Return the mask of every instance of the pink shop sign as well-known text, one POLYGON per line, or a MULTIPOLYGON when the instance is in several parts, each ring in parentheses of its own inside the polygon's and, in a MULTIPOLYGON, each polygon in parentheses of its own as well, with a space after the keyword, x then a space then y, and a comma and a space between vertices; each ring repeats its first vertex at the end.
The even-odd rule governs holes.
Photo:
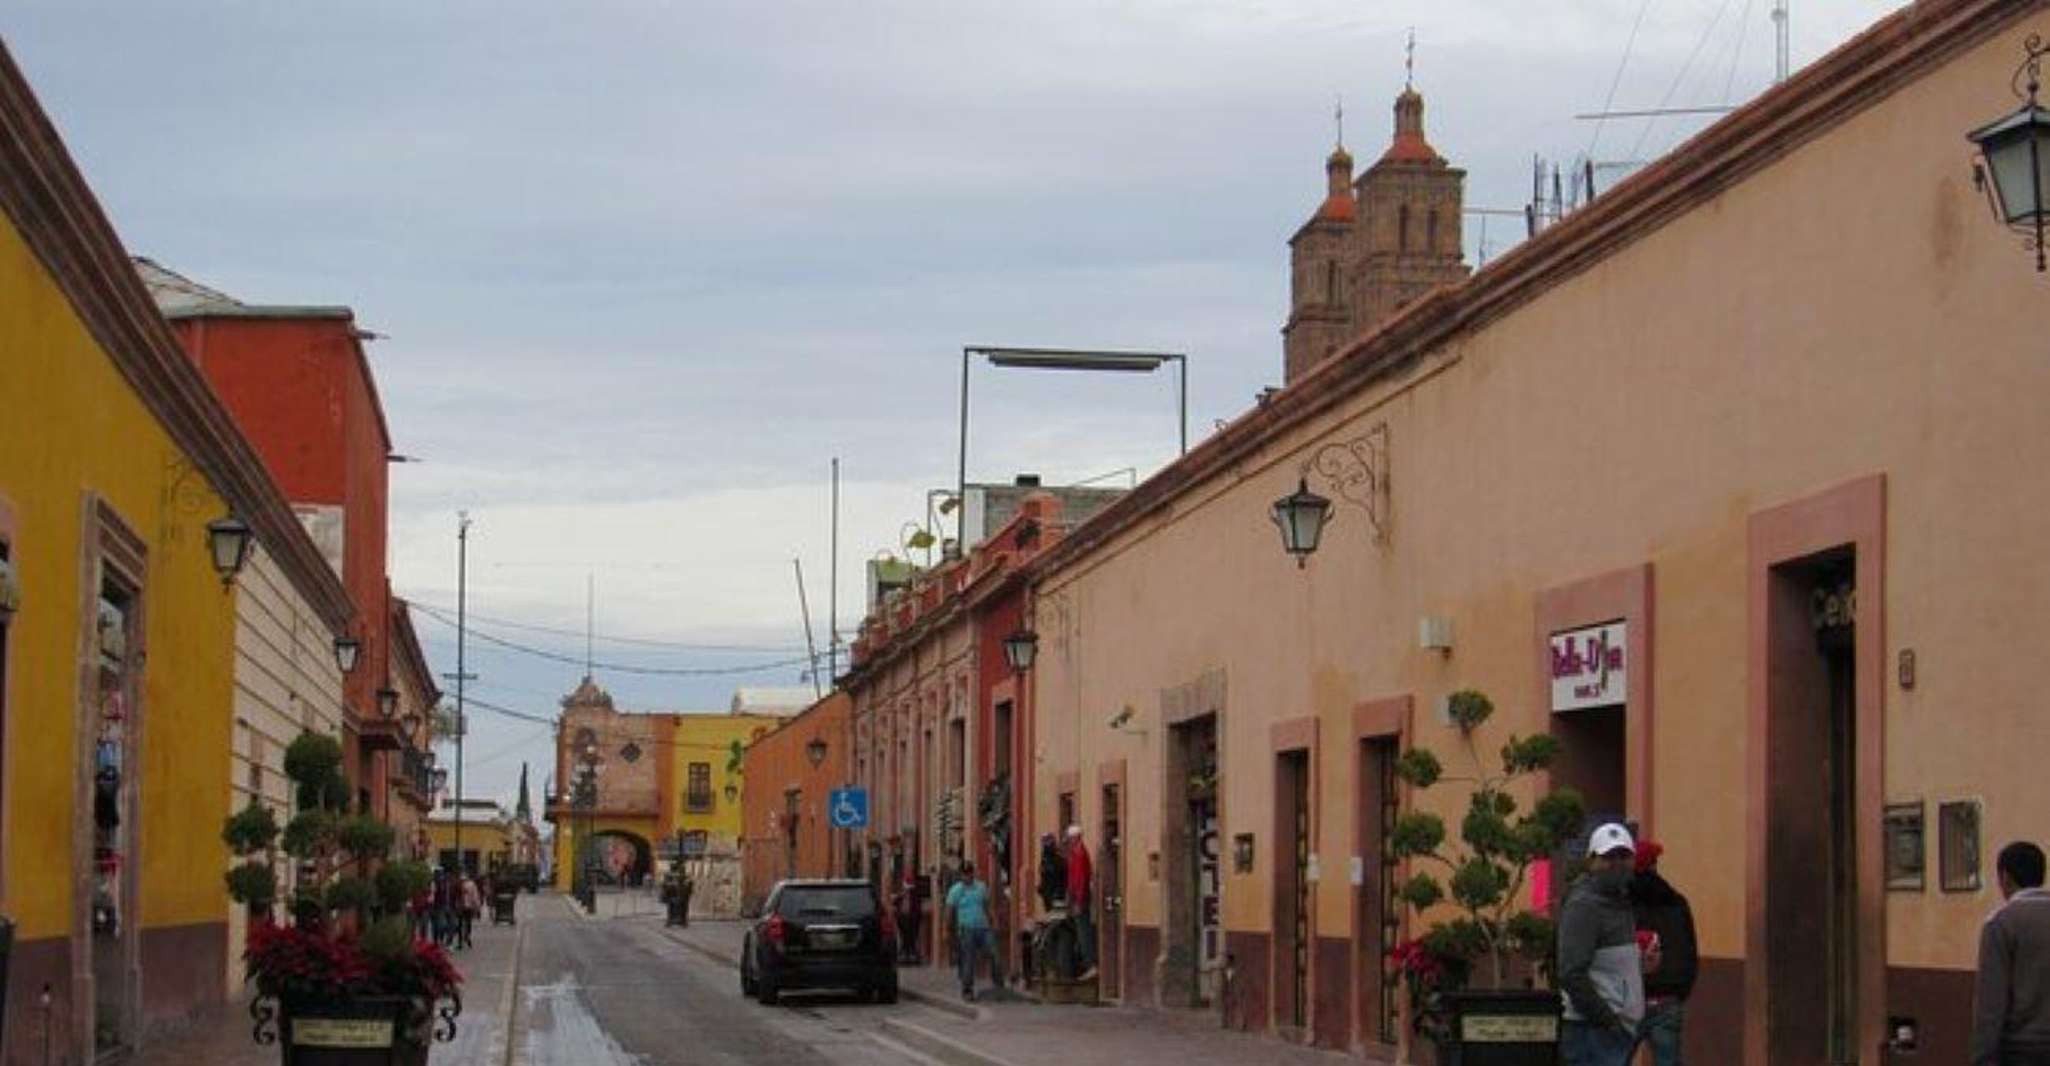
POLYGON ((1557 712, 1623 704, 1626 699, 1626 623, 1620 621, 1553 634, 1550 639, 1551 683, 1551 710, 1557 712))

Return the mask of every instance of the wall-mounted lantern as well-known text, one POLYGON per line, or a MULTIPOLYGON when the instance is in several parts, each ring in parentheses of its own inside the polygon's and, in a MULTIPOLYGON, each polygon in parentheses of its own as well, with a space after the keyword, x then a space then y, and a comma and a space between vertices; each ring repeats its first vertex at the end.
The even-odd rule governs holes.
MULTIPOLYGON (((5 624, 19 611, 21 600, 20 586, 12 563, 0 554, 0 624, 5 624)), ((0 549, 4 549, 4 545, 0 545, 0 549)))
POLYGON ((2042 58, 2050 52, 2039 34, 2031 34, 2024 42, 2025 58, 2011 81, 2011 89, 2023 102, 2019 109, 1967 134, 1979 152, 1973 168, 1975 186, 1985 191, 1997 220, 2024 237, 2024 247, 2035 250, 2037 271, 2044 272, 2050 261, 2045 249, 2046 227, 2050 227, 2050 142, 2050 111, 2038 106, 2042 58))
POLYGON ((1003 655, 1012 672, 1021 674, 1030 671, 1036 659, 1038 640, 1037 634, 1029 630, 1019 629, 1002 640, 1003 655))
POLYGON ((381 717, 385 719, 391 719, 396 715, 399 699, 399 693, 395 690, 387 687, 377 690, 376 697, 381 717))
POLYGON ((821 766, 828 753, 828 744, 822 737, 815 737, 805 745, 804 752, 809 763, 815 769, 821 766))
POLYGON ((335 659, 340 671, 345 674, 352 672, 359 661, 362 645, 360 639, 350 636, 335 637, 333 644, 335 659))
POLYGON ((238 518, 231 515, 207 523, 208 543, 213 565, 225 585, 232 583, 246 564, 250 551, 253 535, 249 526, 238 518))
POLYGON ((1281 535, 1284 550, 1296 558, 1299 569, 1306 566, 1307 557, 1317 550, 1323 529, 1330 518, 1331 500, 1308 490, 1306 478, 1301 478, 1296 491, 1276 500, 1271 509, 1271 516, 1281 535))

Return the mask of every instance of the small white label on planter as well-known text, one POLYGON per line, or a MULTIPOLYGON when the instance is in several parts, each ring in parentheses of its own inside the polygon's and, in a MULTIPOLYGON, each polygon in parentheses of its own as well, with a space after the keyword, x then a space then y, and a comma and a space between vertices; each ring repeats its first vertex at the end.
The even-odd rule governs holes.
POLYGON ((1461 1018, 1461 1037, 1465 1043, 1544 1043, 1556 1041, 1558 1037, 1558 1017, 1550 1015, 1503 1015, 1475 1014, 1461 1018))
POLYGON ((293 1044, 299 1046, 337 1048, 389 1048, 393 1045, 394 1023, 387 1019, 294 1018, 291 1023, 293 1044))

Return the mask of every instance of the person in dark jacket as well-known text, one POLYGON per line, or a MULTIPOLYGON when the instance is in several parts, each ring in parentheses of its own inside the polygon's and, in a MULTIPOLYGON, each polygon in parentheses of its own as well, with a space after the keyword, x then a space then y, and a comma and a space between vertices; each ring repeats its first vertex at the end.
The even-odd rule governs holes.
POLYGON ((1638 841, 1630 897, 1640 942, 1649 941, 1644 982, 1646 1002, 1644 1019, 1638 1030, 1639 1043, 1652 1049, 1654 1066, 1680 1066, 1682 1041, 1685 1006, 1698 974, 1698 952, 1695 927, 1688 901, 1658 872, 1657 863, 1663 849, 1657 842, 1638 841))
POLYGON ((1997 857, 1996 870, 2004 902, 1985 922, 1980 935, 1978 972, 1975 990, 1975 1016, 1970 1055, 1971 1066, 2050 1066, 2050 893, 2044 889, 2046 859, 2041 847, 2024 841, 2008 844, 1997 857))
POLYGON ((1049 912, 1066 897, 1066 861, 1053 833, 1042 834, 1040 842, 1038 895, 1042 904, 1042 909, 1049 912))
POLYGON ((1586 874, 1576 883, 1562 907, 1558 929, 1560 986, 1565 998, 1561 1053, 1568 1066, 1627 1066, 1644 1012, 1643 966, 1629 896, 1636 846, 1627 828, 1614 822, 1597 827, 1589 838, 1586 874))

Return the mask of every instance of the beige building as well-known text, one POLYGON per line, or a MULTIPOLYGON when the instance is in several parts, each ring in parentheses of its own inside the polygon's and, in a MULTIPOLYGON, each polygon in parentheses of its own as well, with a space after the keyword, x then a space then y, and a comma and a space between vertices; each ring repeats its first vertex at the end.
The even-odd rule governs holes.
MULTIPOLYGON (((343 675, 337 655, 336 638, 352 631, 353 609, 338 576, 306 545, 298 558, 279 555, 258 542, 236 581, 233 751, 230 783, 230 809, 241 810, 254 799, 270 806, 280 825, 293 815, 291 784, 283 772, 284 751, 304 731, 341 736, 343 675)), ((228 927, 227 990, 231 997, 240 990, 246 972, 238 946, 246 939, 247 909, 225 902, 228 927)), ((294 873, 287 862, 280 867, 281 899, 291 895, 294 873)))
MULTIPOLYGON (((1037 777, 1022 838, 1055 828, 1072 803, 1106 875, 1104 989, 1128 1002, 1209 1003, 1229 1024, 1416 1062, 1382 958, 1393 940, 1424 928, 1390 898, 1400 868, 1384 859, 1384 809, 1410 803, 1452 815, 1456 794, 1394 788, 1388 765, 1407 746, 1453 752, 1442 701, 1462 687, 1486 690, 1501 708, 1479 747, 1543 730, 1563 738, 1571 756, 1555 776, 1666 844, 1666 873, 1694 901, 1705 959, 1688 1026, 1690 1060, 1737 1063, 1880 1062, 1891 1018, 1912 1028, 1924 1062, 1963 1061, 1978 922, 1997 900, 1990 860, 2007 840, 2044 837, 2050 791, 2036 649, 2050 644, 2040 591, 2050 584, 2050 437, 2044 277, 1974 188, 1966 133, 2014 108, 2009 86, 2027 34, 2050 32, 2044 3, 1925 0, 1882 22, 1472 277, 1409 303, 1310 366, 1290 366, 1290 385, 1068 536, 1038 567, 1031 616, 1040 651, 1028 690, 1037 777), (1269 510, 1301 482, 1335 502, 1321 546, 1301 569, 1280 547, 1269 510)), ((908 699, 914 715, 947 698, 939 685, 908 699)))

